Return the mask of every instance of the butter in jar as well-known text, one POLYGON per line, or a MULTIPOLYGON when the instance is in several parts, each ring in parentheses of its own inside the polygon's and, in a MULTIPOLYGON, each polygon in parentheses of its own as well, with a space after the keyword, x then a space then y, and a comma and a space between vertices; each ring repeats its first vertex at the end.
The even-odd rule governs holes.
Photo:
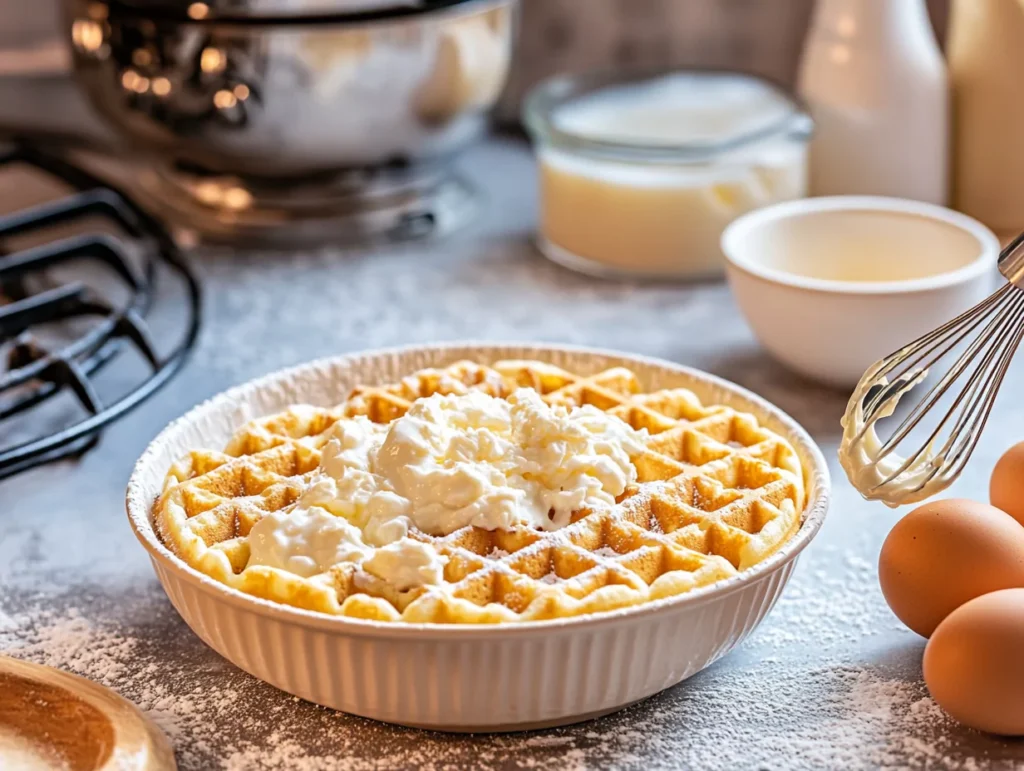
POLYGON ((558 77, 540 84, 526 100, 524 120, 535 144, 539 168, 540 202, 539 248, 549 258, 575 270, 598 275, 649 278, 698 278, 720 276, 725 270, 719 242, 723 230, 734 218, 762 206, 807 195, 807 148, 812 122, 793 97, 769 82, 748 75, 718 71, 683 71, 648 77, 612 76, 558 77))

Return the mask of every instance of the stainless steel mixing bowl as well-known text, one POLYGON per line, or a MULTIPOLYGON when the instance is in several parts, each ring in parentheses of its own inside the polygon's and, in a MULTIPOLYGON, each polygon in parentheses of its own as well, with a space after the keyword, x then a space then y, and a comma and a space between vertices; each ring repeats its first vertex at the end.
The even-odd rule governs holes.
POLYGON ((391 0, 399 11, 360 8, 372 0, 333 0, 337 14, 324 14, 326 0, 262 1, 250 7, 237 3, 169 6, 86 0, 70 0, 68 24, 76 75, 93 106, 133 147, 202 174, 234 175, 248 180, 280 181, 385 166, 397 169, 436 166, 469 143, 483 129, 486 112, 496 100, 506 78, 512 45, 514 0, 475 0, 417 7, 391 0))

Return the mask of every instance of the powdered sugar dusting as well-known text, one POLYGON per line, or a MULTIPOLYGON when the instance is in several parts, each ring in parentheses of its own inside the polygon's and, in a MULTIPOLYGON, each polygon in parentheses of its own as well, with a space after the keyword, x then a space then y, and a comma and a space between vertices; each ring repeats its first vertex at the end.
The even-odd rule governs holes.
MULTIPOLYGON (((921 640, 900 627, 880 596, 873 568, 882 538, 897 516, 865 503, 835 474, 832 512, 771 615, 744 645, 692 680, 618 714, 567 729, 506 736, 445 736, 386 726, 314 707, 247 676, 211 652, 185 627, 154 582, 148 560, 125 525, 121 506, 124 478, 148 438, 198 400, 265 372, 320 356, 388 345, 482 338, 493 340, 551 340, 621 349, 667 358, 734 380, 778 405, 810 431, 828 458, 834 459, 847 394, 813 386, 790 375, 759 350, 723 283, 642 286, 580 277, 535 257, 527 237, 535 228, 535 178, 529 150, 520 144, 491 142, 470 153, 464 166, 492 201, 468 236, 392 249, 277 254, 202 249, 193 261, 208 291, 203 332, 189 372, 177 378, 140 410, 106 430, 101 447, 79 459, 0 482, 0 645, 1 649, 104 680, 145 707, 173 738, 182 771, 455 768, 906 769, 1024 769, 1024 746, 973 733, 950 722, 929 698, 920 680, 921 640)), ((1023 423, 1024 400, 1003 400, 963 478, 951 492, 983 498, 990 469, 1023 423)), ((1004 390, 1020 392, 1024 370, 1010 370, 1004 390)))
POLYGON ((17 630, 18 624, 16 620, 5 613, 0 608, 0 632, 17 630))
MULTIPOLYGON (((36 598, 5 609, 0 646, 7 654, 76 672, 115 689, 141 706, 172 739, 182 769, 276 769, 357 771, 374 768, 560 768, 650 767, 668 759, 682 768, 872 769, 876 768, 973 769, 1001 768, 1008 745, 991 740, 992 757, 965 748, 975 742, 932 702, 914 669, 907 676, 905 661, 850 661, 849 644, 868 626, 882 622, 880 636, 891 622, 872 599, 830 615, 808 590, 821 579, 815 559, 799 572, 793 587, 759 633, 742 649, 684 684, 622 712, 581 726, 531 733, 488 736, 452 736, 415 731, 359 719, 303 702, 247 676, 198 643, 155 588, 125 596, 113 590, 93 596, 70 595, 57 602, 36 598), (808 653, 800 659, 787 656, 800 640, 808 653), (92 610, 88 615, 76 609, 83 600, 92 610), (848 624, 859 613, 867 613, 862 623, 848 624)), ((835 591, 846 597, 877 592, 869 568, 852 559, 835 591)), ((915 668, 921 645, 907 634, 911 647, 906 657, 915 668)), ((844 559, 849 556, 821 550, 817 558, 844 559)))

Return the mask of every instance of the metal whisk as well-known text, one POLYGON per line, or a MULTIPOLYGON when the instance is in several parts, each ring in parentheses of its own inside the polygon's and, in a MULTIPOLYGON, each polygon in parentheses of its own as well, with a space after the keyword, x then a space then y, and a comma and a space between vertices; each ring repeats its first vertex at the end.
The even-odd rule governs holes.
POLYGON ((839 459, 852 483, 865 498, 895 506, 922 500, 948 487, 962 472, 979 441, 1012 358, 1024 336, 1024 232, 1002 250, 998 262, 1000 272, 1009 282, 977 306, 876 363, 865 373, 847 407, 839 459), (966 348, 912 409, 890 438, 882 442, 875 433, 875 422, 892 414, 898 399, 923 381, 931 368, 965 344, 966 348), (897 454, 897 449, 948 392, 954 401, 925 441, 906 455, 897 454), (959 392, 950 390, 958 383, 959 392))

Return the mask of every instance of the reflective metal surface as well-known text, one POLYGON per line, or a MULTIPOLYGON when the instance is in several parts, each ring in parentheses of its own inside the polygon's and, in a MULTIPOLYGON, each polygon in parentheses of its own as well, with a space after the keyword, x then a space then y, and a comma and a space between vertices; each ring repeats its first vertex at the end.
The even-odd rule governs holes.
POLYGON ((156 21, 105 3, 71 0, 68 23, 77 77, 92 105, 128 142, 162 160, 197 172, 276 181, 382 166, 411 169, 444 161, 476 137, 506 78, 510 54, 513 0, 469 4, 461 8, 371 24, 234 24, 156 21))
POLYGON ((224 22, 171 20, 113 3, 71 0, 68 22, 75 75, 89 103, 120 139, 123 150, 143 159, 136 183, 148 208, 207 240, 264 245, 326 242, 364 243, 425 238, 447 232, 470 219, 476 196, 451 174, 451 159, 484 131, 487 113, 504 85, 510 60, 515 0, 478 0, 402 18, 355 24, 329 20, 224 22))
POLYGON ((120 5, 127 9, 135 9, 151 18, 160 18, 176 20, 232 21, 311 19, 331 19, 337 22, 358 23, 398 19, 461 6, 485 4, 491 0, 199 0, 110 0, 111 4, 120 5))
POLYGON ((260 249, 328 244, 335 246, 368 246, 441 237, 467 224, 479 210, 480 196, 474 187, 444 168, 396 172, 384 168, 283 185, 264 184, 227 177, 198 176, 165 167, 141 170, 137 175, 137 191, 142 203, 178 227, 179 235, 191 234, 208 243, 222 243, 260 249))
POLYGON ((998 259, 999 270, 1009 281, 981 303, 876 363, 865 373, 848 404, 843 449, 840 456, 851 482, 866 499, 882 500, 891 506, 917 502, 945 490, 963 473, 984 432, 1001 387, 1024 336, 1024 295, 1019 287, 1024 274, 1024 232, 1003 248, 998 259), (932 386, 911 406, 894 432, 880 440, 875 434, 875 422, 891 417, 900 399, 923 382, 932 373, 932 386), (851 469, 845 461, 847 442, 864 458, 851 469), (859 479, 870 480, 870 486, 859 485, 859 479), (861 419, 848 422, 860 410, 861 419))
POLYGON ((1015 238, 1003 251, 1000 257, 998 265, 1001 274, 1009 281, 1019 288, 1024 289, 1024 232, 1015 238))

